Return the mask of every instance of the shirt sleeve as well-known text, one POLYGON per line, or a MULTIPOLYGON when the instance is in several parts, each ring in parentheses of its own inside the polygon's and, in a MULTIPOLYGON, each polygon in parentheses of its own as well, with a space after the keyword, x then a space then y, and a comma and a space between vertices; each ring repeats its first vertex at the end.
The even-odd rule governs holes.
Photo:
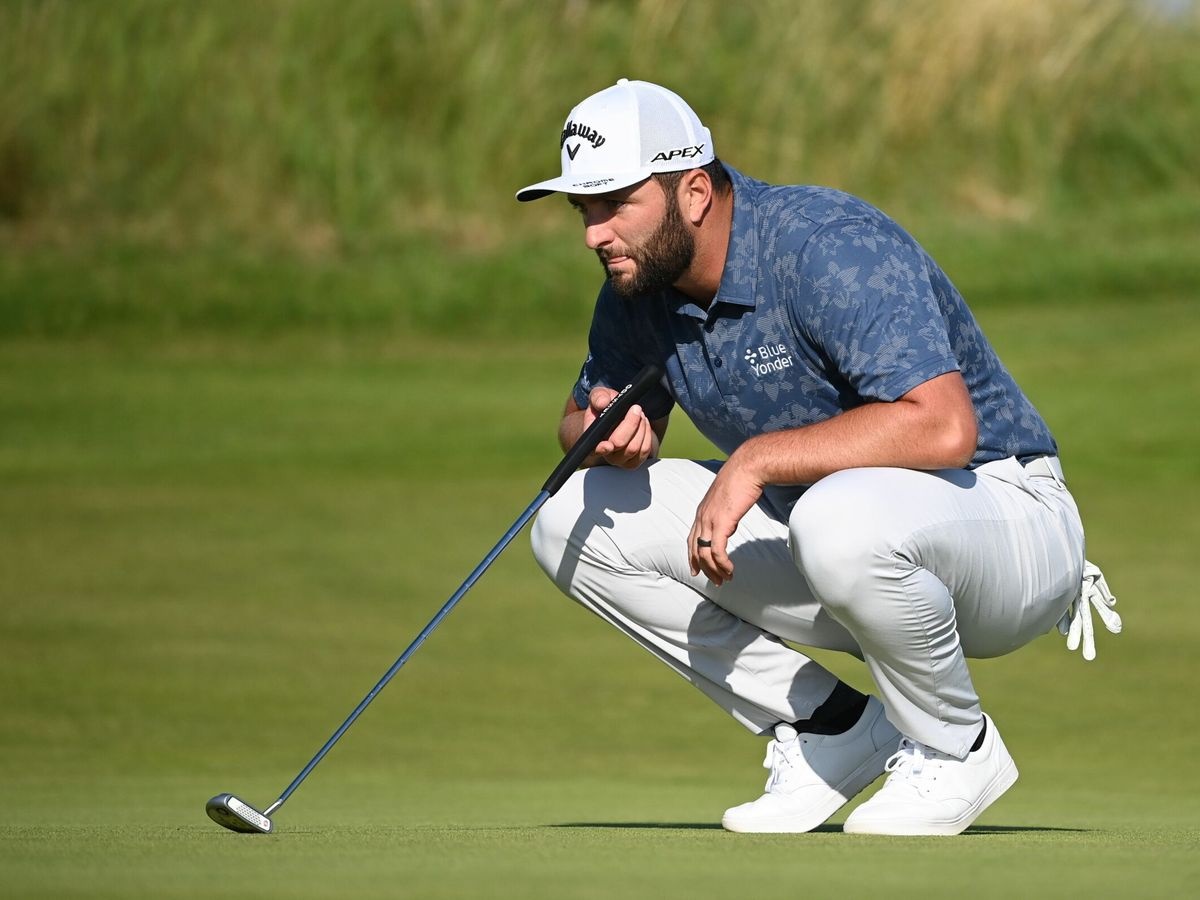
MULTIPOLYGON (((599 386, 620 390, 631 383, 644 366, 657 361, 654 346, 644 346, 639 338, 650 334, 649 323, 641 321, 629 304, 636 302, 623 300, 605 284, 598 297, 589 334, 589 350, 572 393, 575 403, 581 408, 587 408, 590 391, 599 386)), ((639 402, 648 418, 655 420, 668 416, 674 405, 674 399, 663 384, 650 388, 639 402)))
POLYGON ((924 252, 899 226, 885 227, 861 219, 826 224, 808 239, 797 260, 793 308, 798 324, 845 380, 861 398, 891 402, 933 377, 959 369, 948 333, 948 325, 931 282, 924 252))

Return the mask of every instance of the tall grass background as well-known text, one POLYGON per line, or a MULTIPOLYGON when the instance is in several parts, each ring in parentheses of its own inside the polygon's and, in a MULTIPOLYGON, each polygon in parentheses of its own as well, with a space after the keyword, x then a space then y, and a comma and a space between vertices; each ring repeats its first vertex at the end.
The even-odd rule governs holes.
POLYGON ((959 254, 966 279, 984 285, 1016 255, 1060 258, 1009 283, 1008 295, 1027 294, 1048 279, 1095 289, 1094 266, 1111 290, 1113 252, 1144 253, 1145 267, 1177 288, 1197 273, 1186 261, 1200 207, 1200 13, 1195 4, 1152 0, 867 0, 730 3, 713 0, 549 0, 542 2, 211 0, 207 2, 2 0, 0 18, 0 330, 54 334, 129 321, 236 323, 272 328, 303 321, 342 326, 466 327, 502 288, 550 332, 579 325, 580 313, 555 313, 563 279, 591 272, 559 203, 516 204, 514 190, 556 171, 560 122, 574 102, 623 76, 659 81, 683 93, 709 125, 722 159, 767 181, 824 183, 853 191, 887 208, 949 255, 959 254), (72 301, 79 287, 63 260, 111 277, 90 278, 91 303, 72 301), (164 284, 153 299, 131 299, 131 267, 139 283, 164 284), (402 309, 394 298, 398 285, 417 300, 402 309), (329 293, 351 298, 329 313, 329 293))

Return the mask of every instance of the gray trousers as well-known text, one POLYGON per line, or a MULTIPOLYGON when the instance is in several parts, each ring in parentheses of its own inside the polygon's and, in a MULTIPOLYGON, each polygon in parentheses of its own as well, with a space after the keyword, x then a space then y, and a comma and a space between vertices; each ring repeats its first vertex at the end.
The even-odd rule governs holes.
POLYGON ((967 470, 847 469, 823 479, 802 495, 785 524, 756 506, 743 518, 729 545, 735 576, 721 588, 689 572, 685 542, 697 507, 720 464, 676 459, 655 460, 634 471, 600 466, 578 472, 541 510, 531 534, 536 560, 562 591, 640 643, 752 731, 766 734, 777 722, 805 719, 828 697, 836 682, 835 675, 785 642, 852 653, 865 661, 891 722, 906 736, 956 757, 965 757, 981 723, 981 710, 965 658, 1005 655, 1052 628, 1080 591, 1085 542, 1078 511, 1054 458, 1024 466, 1010 458, 967 470))

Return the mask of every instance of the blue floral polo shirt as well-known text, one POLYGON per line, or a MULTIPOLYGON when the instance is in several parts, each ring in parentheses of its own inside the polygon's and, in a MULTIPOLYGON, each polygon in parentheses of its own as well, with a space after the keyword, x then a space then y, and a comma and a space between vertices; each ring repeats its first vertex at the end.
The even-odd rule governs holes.
MULTIPOLYGON (((707 312, 673 288, 624 299, 606 284, 599 294, 589 336, 589 351, 572 396, 583 407, 593 386, 623 387, 648 362, 656 362, 667 372, 662 385, 644 397, 642 405, 652 420, 668 415, 677 404, 705 436, 727 455, 753 435, 817 423, 867 402, 892 401, 936 375, 960 370, 970 391, 978 425, 978 446, 969 467, 1009 456, 1024 458, 1058 452, 1046 423, 1002 365, 953 283, 911 236, 878 209, 846 193, 821 187, 768 185, 729 169, 735 191, 732 229, 720 287, 707 312)), ((765 499, 785 517, 805 486, 769 486, 765 499)))

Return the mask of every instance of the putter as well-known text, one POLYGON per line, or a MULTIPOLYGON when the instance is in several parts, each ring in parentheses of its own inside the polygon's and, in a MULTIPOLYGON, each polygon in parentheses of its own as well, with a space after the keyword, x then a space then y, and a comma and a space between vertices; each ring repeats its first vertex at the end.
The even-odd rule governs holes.
POLYGON ((218 794, 206 803, 206 812, 214 822, 234 832, 267 834, 273 831, 272 815, 281 807, 380 692, 548 499, 555 494, 602 440, 607 437, 638 399, 662 378, 662 369, 653 364, 642 369, 583 433, 549 477, 538 495, 473 571, 341 725, 275 801, 262 812, 230 793, 218 794))

